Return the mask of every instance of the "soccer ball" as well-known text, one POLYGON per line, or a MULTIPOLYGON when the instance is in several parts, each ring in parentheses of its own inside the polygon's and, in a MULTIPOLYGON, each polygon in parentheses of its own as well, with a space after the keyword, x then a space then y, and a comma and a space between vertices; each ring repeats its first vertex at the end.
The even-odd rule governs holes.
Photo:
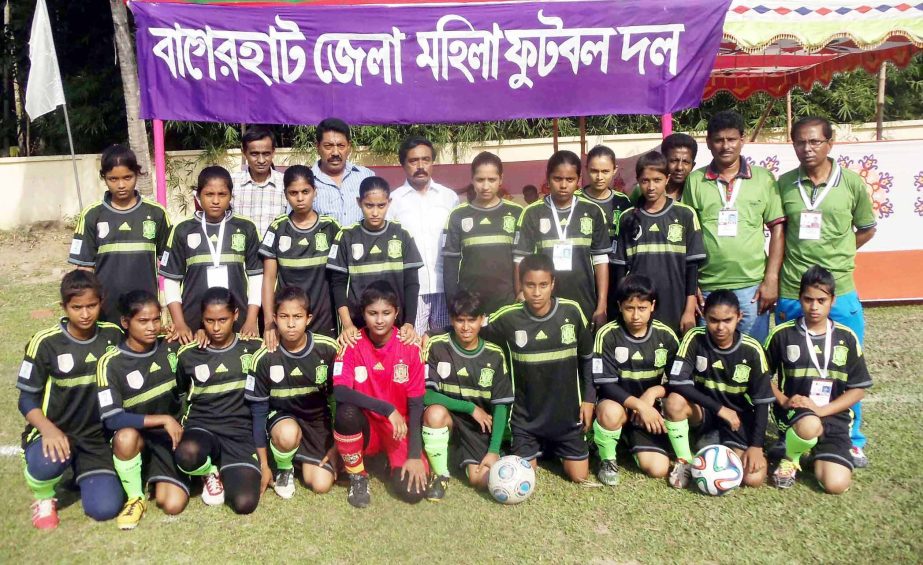
POLYGON ((490 493, 497 502, 510 505, 521 503, 531 496, 535 488, 535 473, 529 462, 515 455, 510 455, 500 458, 490 469, 488 487, 490 493))
POLYGON ((691 475, 697 486, 703 493, 713 496, 721 496, 733 491, 741 484, 743 477, 743 466, 739 457, 728 447, 721 445, 710 445, 701 449, 694 458, 691 464, 691 475))

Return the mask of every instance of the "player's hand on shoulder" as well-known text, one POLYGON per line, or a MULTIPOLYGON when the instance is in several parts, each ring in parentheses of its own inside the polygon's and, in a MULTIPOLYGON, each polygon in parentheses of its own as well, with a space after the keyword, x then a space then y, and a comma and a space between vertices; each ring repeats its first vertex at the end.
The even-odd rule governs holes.
POLYGON ((278 333, 276 329, 267 327, 264 332, 263 340, 264 342, 264 347, 271 353, 275 352, 278 346, 278 333))
POLYGON ((347 326, 344 326, 337 340, 341 350, 350 347, 355 346, 361 338, 361 333, 355 326, 351 324, 347 326))
POLYGON ((243 325, 239 333, 241 337, 248 339, 259 338, 258 322, 255 320, 247 320, 243 325))
POLYGON ((420 342, 418 335, 415 330, 414 325, 408 322, 401 327, 398 333, 398 338, 401 343, 405 345, 410 345, 419 344, 420 342))
POLYGON ((481 426, 481 431, 484 433, 488 433, 492 431, 492 416, 480 407, 476 405, 471 415, 474 420, 481 426))
MULTIPOLYGON (((173 341, 178 340, 183 346, 196 340, 195 335, 189 327, 184 323, 176 323, 172 330, 173 339, 168 338, 168 341, 173 341)), ((204 335, 204 331, 200 330, 203 333, 204 335)))
POLYGON ((204 349, 210 345, 210 341, 204 329, 199 329, 195 334, 194 340, 189 341, 195 341, 200 349, 204 349))

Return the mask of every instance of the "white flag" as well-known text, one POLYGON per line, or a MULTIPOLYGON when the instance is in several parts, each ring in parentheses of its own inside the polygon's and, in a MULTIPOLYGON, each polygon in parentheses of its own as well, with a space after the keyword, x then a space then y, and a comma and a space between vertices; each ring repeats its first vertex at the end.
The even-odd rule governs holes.
POLYGON ((25 107, 28 114, 32 120, 56 109, 57 106, 65 104, 64 92, 53 40, 51 27, 45 0, 38 0, 32 24, 29 46, 29 53, 31 64, 27 83, 25 107))

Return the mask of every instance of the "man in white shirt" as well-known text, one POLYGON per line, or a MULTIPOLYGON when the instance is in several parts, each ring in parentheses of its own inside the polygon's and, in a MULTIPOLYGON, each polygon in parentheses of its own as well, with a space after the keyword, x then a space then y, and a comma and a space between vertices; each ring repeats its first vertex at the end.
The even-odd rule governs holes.
POLYGON ((242 151, 247 162, 247 169, 233 173, 233 197, 232 206, 235 213, 251 219, 257 227, 259 237, 262 237, 271 222, 280 215, 286 213, 287 207, 283 182, 283 174, 272 168, 275 149, 275 141, 273 133, 264 126, 251 126, 242 137, 242 151))
POLYGON ((399 161, 405 172, 407 181, 392 192, 388 218, 397 221, 410 232, 423 258, 424 265, 419 271, 420 289, 415 329, 420 335, 431 328, 443 328, 450 324, 446 306, 442 276, 442 233, 450 212, 460 203, 457 194, 451 189, 433 181, 431 175, 435 154, 432 143, 424 137, 412 136, 404 141, 399 150, 399 161))

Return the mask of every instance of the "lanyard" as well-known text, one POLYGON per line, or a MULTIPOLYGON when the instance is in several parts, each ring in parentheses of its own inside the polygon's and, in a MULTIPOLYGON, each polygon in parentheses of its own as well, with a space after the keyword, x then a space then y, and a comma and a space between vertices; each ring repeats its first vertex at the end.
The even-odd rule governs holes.
POLYGON ((827 326, 827 330, 825 336, 824 364, 822 369, 819 363, 810 334, 802 317, 801 324, 805 334, 805 339, 810 358, 814 366, 818 370, 821 379, 827 379, 829 362, 831 357, 833 325, 828 319, 827 326))
POLYGON ((727 194, 727 188, 722 186, 721 180, 720 178, 716 180, 716 184, 722 204, 722 209, 734 209, 734 206, 739 195, 743 179, 740 177, 736 177, 733 181, 733 183, 728 183, 731 189, 730 198, 727 194))
POLYGON ((566 239, 566 229, 570 226, 572 217, 577 203, 577 198, 572 197, 571 207, 565 224, 563 227, 558 216, 558 211, 553 201, 549 200, 549 204, 552 210, 553 214, 552 214, 559 240, 564 242, 566 239))
POLYGON ((802 176, 800 170, 798 176, 797 183, 801 197, 805 206, 808 210, 813 211, 819 206, 832 188, 836 180, 840 173, 840 167, 838 163, 834 162, 832 171, 826 185, 816 199, 809 199, 802 181, 802 176))
POLYGON ((206 225, 205 215, 203 211, 201 218, 201 227, 212 258, 213 266, 216 267, 220 266, 221 251, 223 247, 223 241, 227 219, 227 214, 220 222, 216 246, 212 243, 207 232, 206 225))

